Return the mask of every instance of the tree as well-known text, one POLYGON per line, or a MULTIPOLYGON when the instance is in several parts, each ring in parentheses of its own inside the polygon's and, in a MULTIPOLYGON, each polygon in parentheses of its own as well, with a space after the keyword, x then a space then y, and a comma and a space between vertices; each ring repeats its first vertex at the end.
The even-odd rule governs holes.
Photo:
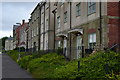
POLYGON ((0 46, 3 48, 5 48, 5 40, 9 38, 8 37, 4 37, 0 39, 0 46))

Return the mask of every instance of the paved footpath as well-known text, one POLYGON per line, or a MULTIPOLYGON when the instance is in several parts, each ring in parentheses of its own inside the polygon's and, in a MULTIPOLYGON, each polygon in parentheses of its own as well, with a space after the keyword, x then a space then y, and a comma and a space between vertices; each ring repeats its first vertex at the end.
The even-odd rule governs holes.
MULTIPOLYGON (((4 78, 13 78, 10 80, 14 79, 12 80, 15 80, 16 77, 16 80, 20 80, 18 79, 23 80, 36 80, 34 79, 33 79, 29 73, 19 67, 20 66, 7 55, 6 54, 2 54, 2 76, 3 80, 4 80, 4 78)), ((0 56, 1 56, 1 55, 0 54, 0 56)), ((5 79, 5 80, 6 80, 7 79, 5 79)), ((8 80, 9 80, 10 79, 8 79, 8 80)))
POLYGON ((0 52, 0 80, 1 80, 2 76, 2 54, 0 52))

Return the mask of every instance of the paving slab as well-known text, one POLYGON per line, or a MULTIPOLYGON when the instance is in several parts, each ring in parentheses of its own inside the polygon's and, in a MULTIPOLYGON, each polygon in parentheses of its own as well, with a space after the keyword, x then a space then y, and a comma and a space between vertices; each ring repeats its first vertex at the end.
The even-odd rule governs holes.
MULTIPOLYGON (((25 70, 21 68, 20 67, 15 61, 11 59, 12 58, 7 55, 7 54, 4 54, 0 55, 1 56, 2 56, 2 75, 3 80, 8 80, 6 79, 11 80, 9 79, 14 80, 16 79, 17 80, 21 79, 19 80, 36 80, 34 79, 33 79, 31 75, 29 74, 31 73, 29 73, 25 70)), ((1 58, 1 57, 0 57, 0 58, 1 58)))

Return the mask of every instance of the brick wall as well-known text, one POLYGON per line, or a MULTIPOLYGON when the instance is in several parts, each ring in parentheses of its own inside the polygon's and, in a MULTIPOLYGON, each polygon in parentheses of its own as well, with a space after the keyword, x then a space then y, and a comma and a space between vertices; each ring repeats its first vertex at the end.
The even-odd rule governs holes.
POLYGON ((120 14, 120 3, 118 2, 108 2, 107 5, 107 16, 109 16, 108 21, 108 30, 109 28, 108 35, 109 40, 108 45, 109 47, 117 43, 120 43, 120 18, 119 20, 120 14))

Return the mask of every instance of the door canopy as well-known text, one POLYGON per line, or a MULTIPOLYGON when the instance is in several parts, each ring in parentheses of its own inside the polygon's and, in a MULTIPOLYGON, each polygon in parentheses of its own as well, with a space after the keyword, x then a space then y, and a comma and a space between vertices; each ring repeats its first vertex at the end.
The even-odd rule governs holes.
POLYGON ((76 35, 78 34, 82 35, 83 33, 83 29, 74 29, 69 31, 68 32, 68 33, 72 33, 76 35))
POLYGON ((58 37, 67 38, 67 34, 60 33, 60 34, 55 35, 58 37))

